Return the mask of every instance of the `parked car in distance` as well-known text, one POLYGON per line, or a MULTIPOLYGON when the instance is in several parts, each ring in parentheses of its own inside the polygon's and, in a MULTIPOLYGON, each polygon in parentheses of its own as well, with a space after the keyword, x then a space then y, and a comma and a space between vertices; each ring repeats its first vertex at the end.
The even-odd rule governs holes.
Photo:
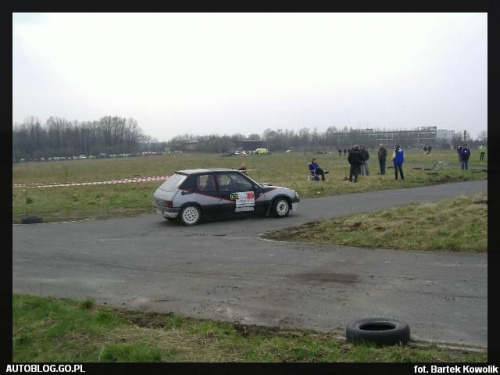
POLYGON ((288 188, 259 183, 237 170, 220 168, 202 169, 179 170, 167 179, 154 193, 153 206, 157 214, 168 220, 178 220, 185 225, 197 225, 204 218, 220 216, 234 216, 251 215, 274 216, 279 218, 286 217, 290 211, 296 211, 300 200, 298 194, 295 190, 288 188))
POLYGON ((269 154, 269 150, 266 148, 257 148, 254 152, 254 154, 261 155, 265 155, 269 154))

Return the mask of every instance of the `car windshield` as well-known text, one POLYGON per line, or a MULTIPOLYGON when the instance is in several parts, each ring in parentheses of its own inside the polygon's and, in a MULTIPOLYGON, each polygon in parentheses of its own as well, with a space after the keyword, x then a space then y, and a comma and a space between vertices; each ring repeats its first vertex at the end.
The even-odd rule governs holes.
POLYGON ((171 192, 177 190, 177 189, 187 177, 186 175, 176 174, 175 174, 171 176, 159 187, 159 189, 164 191, 171 192))

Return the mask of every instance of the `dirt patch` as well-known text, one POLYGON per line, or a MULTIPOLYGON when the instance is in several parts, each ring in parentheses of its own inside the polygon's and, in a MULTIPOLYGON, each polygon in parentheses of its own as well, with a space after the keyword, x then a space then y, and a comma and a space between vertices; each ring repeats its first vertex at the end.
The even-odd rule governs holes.
POLYGON ((289 328, 285 328, 265 326, 247 325, 242 324, 238 323, 233 323, 233 329, 240 334, 245 337, 249 337, 251 335, 258 335, 265 338, 272 338, 276 337, 289 338, 298 338, 306 336, 310 336, 315 337, 315 339, 323 341, 332 340, 334 335, 330 332, 326 333, 319 332, 306 330, 305 329, 297 330, 289 328))
POLYGON ((360 222, 355 222, 349 225, 347 225, 347 230, 350 231, 355 231, 359 230, 360 226, 361 228, 362 223, 360 222))
POLYGON ((439 175, 439 173, 435 172, 433 173, 425 173, 428 175, 435 175, 436 177, 428 179, 430 180, 425 181, 425 185, 428 186, 438 185, 441 184, 453 182, 463 182, 468 181, 471 179, 465 176, 456 177, 452 177, 448 175, 439 175))
MULTIPOLYGON (((292 238, 296 239, 299 238, 304 237, 308 238, 312 236, 314 232, 320 223, 318 222, 309 222, 295 227, 291 227, 286 229, 282 229, 271 232, 265 233, 260 236, 261 238, 274 240, 281 241, 288 241, 292 238)), ((322 232, 322 229, 317 231, 322 232)))
POLYGON ((281 331, 278 327, 270 327, 251 325, 245 325, 236 323, 232 325, 236 332, 245 337, 247 337, 253 334, 258 335, 265 337, 272 337, 277 336, 275 335, 281 331))
POLYGON ((120 316, 126 321, 131 324, 135 325, 139 327, 148 328, 165 328, 171 321, 173 317, 174 313, 163 313, 163 314, 143 312, 132 311, 122 310, 115 310, 116 315, 120 316))

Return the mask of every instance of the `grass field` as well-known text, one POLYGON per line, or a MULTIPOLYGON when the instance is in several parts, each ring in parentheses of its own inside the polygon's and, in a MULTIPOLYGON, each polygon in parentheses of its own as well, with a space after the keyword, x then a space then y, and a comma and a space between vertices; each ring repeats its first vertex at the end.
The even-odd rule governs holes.
MULTIPOLYGON (((180 169, 212 167, 238 168, 241 162, 245 161, 249 170, 249 176, 260 182, 267 182, 296 189, 302 198, 346 194, 385 189, 405 188, 457 181, 487 179, 486 162, 479 162, 477 155, 472 155, 469 164, 469 171, 461 172, 455 151, 433 151, 429 156, 420 151, 406 151, 406 161, 404 165, 405 181, 395 181, 390 161, 386 176, 377 175, 378 163, 375 150, 371 152, 370 165, 370 177, 361 176, 356 185, 344 180, 349 171, 349 165, 345 157, 334 154, 315 155, 321 167, 329 171, 326 182, 310 182, 307 164, 314 155, 310 154, 286 153, 262 155, 222 157, 212 154, 184 154, 121 158, 19 163, 13 165, 13 184, 44 184, 105 181, 117 179, 170 175, 180 169), (435 159, 443 162, 435 167, 435 159)), ((161 182, 143 182, 115 185, 78 186, 46 188, 29 187, 25 188, 13 187, 13 223, 20 223, 24 216, 41 216, 45 222, 102 218, 152 213, 152 195, 161 182)))
POLYGON ((273 363, 288 362, 317 363, 391 362, 400 363, 414 363, 487 362, 487 353, 445 349, 432 345, 427 347, 407 346, 376 347, 372 345, 354 345, 343 341, 331 334, 304 330, 281 329, 270 327, 248 326, 238 324, 186 318, 173 314, 162 314, 125 310, 96 305, 92 299, 78 301, 21 295, 13 295, 13 363, 98 363, 139 362, 143 363, 176 362, 208 363, 219 362, 273 363))
POLYGON ((328 245, 342 245, 355 247, 433 251, 438 250, 460 252, 487 253, 487 227, 488 215, 486 203, 488 198, 486 192, 470 196, 461 196, 453 199, 423 204, 410 204, 375 212, 363 213, 322 221, 308 223, 303 225, 274 231, 261 236, 268 239, 328 245))

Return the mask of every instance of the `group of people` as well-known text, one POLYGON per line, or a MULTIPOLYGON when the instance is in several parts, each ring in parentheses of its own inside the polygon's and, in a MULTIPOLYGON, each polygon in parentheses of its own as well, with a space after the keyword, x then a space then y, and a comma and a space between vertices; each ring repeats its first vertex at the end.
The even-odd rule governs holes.
POLYGON ((349 180, 352 182, 357 182, 358 176, 359 174, 369 176, 368 161, 370 157, 368 150, 363 146, 354 145, 350 151, 348 157, 348 161, 350 164, 350 173, 349 180))
MULTIPOLYGON (((354 145, 352 148, 347 150, 348 154, 348 158, 347 159, 350 165, 349 181, 354 182, 358 182, 358 176, 361 175, 369 176, 368 161, 370 157, 368 150, 364 146, 354 145)), ((404 180, 403 164, 404 162, 404 152, 398 143, 395 148, 392 154, 392 160, 394 165, 395 175, 395 179, 398 180, 398 176, 402 180, 404 180)), ((468 163, 471 153, 469 147, 464 143, 457 148, 457 152, 462 171, 463 170, 468 170, 468 163)), ((385 175, 386 169, 386 161, 388 154, 386 147, 381 143, 378 150, 378 158, 380 171, 379 175, 385 175)), ((484 146, 479 147, 480 155, 480 161, 484 160, 486 149, 484 146)), ((317 164, 315 157, 312 162, 321 174, 322 171, 317 164)), ((425 151, 429 153, 432 147, 428 146, 425 151)), ((324 174, 322 175, 322 180, 325 181, 324 174)))
MULTIPOLYGON (((368 150, 363 146, 354 145, 352 148, 347 150, 348 155, 347 159, 350 165, 349 181, 357 183, 359 175, 369 176, 369 170, 368 161, 370 157, 368 150)), ((392 159, 394 166, 396 180, 400 179, 404 180, 403 164, 404 162, 404 152, 398 143, 393 151, 391 160, 392 159)), ((313 180, 326 180, 325 175, 329 172, 320 167, 315 157, 309 162, 309 169, 313 180)), ((462 170, 468 170, 468 162, 471 153, 466 144, 462 144, 457 149, 458 156, 462 170)), ((378 158, 380 171, 379 175, 385 175, 386 169, 386 161, 388 154, 386 147, 381 143, 378 150, 378 158)), ((485 149, 482 145, 480 148, 480 161, 484 159, 485 149)), ((243 162, 239 169, 246 174, 246 164, 243 162)), ((431 147, 429 146, 426 151, 430 152, 431 147)), ((340 149, 338 154, 341 155, 340 149)))
MULTIPOLYGON (((358 182, 358 176, 361 175, 369 176, 369 166, 368 161, 370 157, 368 150, 363 146, 354 145, 351 149, 348 150, 348 161, 350 165, 349 181, 354 182, 358 182)), ((395 179, 397 180, 399 176, 403 181, 404 177, 403 169, 404 157, 404 152, 398 144, 392 154, 392 160, 394 164, 395 172, 395 179)), ((329 172, 323 170, 318 164, 314 157, 309 164, 309 168, 311 172, 312 179, 325 181, 325 175, 329 172)), ((387 150, 381 143, 378 152, 378 156, 380 171, 379 175, 385 175, 386 168, 387 150)))
MULTIPOLYGON (((349 154, 348 161, 350 164, 350 170, 349 181, 353 182, 357 182, 359 174, 369 176, 368 164, 369 154, 367 149, 363 146, 354 145, 349 154)), ((404 156, 404 152, 398 144, 392 154, 392 160, 394 164, 395 174, 395 179, 398 180, 398 174, 403 181, 404 177, 403 168, 404 156)), ((387 154, 387 150, 383 144, 380 144, 378 152, 378 158, 380 170, 380 175, 385 175, 387 154)))
MULTIPOLYGON (((471 151, 467 144, 462 144, 457 147, 457 149, 458 159, 462 170, 468 170, 468 162, 470 158, 471 154, 471 151)), ((487 149, 484 145, 482 145, 478 147, 479 154, 479 160, 480 162, 485 160, 485 156, 487 149)))

